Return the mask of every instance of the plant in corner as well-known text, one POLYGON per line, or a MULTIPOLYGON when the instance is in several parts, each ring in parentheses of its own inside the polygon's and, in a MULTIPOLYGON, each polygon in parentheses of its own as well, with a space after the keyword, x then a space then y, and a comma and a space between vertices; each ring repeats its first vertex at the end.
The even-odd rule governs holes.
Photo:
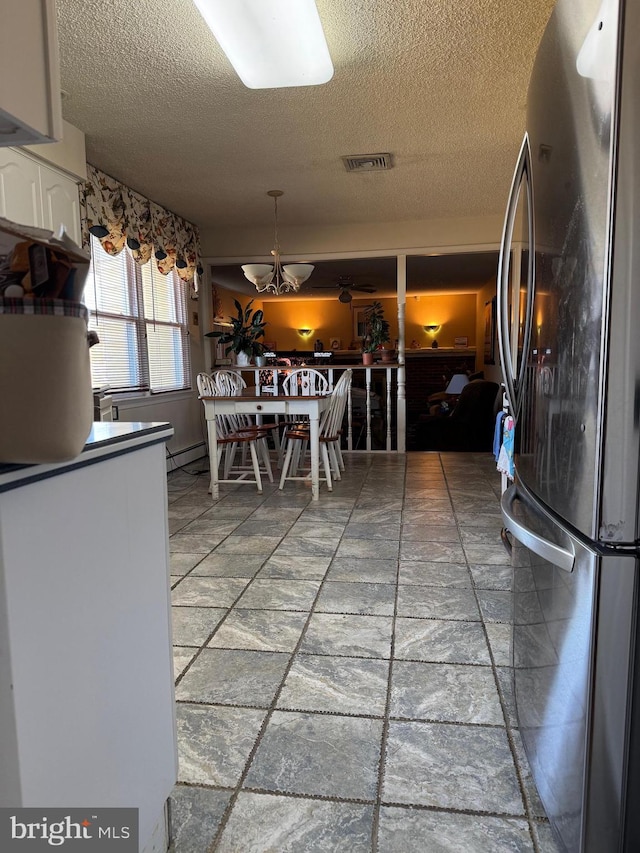
POLYGON ((390 329, 389 322, 385 319, 382 304, 378 301, 374 301, 365 313, 366 333, 362 343, 363 359, 363 364, 371 364, 373 360, 373 353, 377 350, 381 348, 384 343, 390 341, 390 329))
POLYGON ((259 309, 252 312, 252 299, 243 310, 239 300, 233 300, 237 311, 237 316, 230 318, 231 328, 227 330, 209 332, 205 336, 219 339, 219 343, 228 345, 225 351, 225 355, 229 355, 230 351, 236 353, 238 365, 244 361, 248 365, 252 356, 261 356, 265 349, 258 339, 264 336, 264 329, 267 324, 263 320, 263 311, 259 309))

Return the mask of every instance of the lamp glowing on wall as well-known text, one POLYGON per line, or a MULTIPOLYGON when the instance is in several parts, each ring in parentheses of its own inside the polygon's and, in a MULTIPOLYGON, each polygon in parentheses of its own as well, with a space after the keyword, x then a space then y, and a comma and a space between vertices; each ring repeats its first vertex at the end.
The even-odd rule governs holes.
POLYGON ((299 328, 301 329, 297 329, 298 334, 304 338, 308 337, 312 334, 314 330, 309 328, 299 328))
MULTIPOLYGON (((428 325, 424 325, 423 328, 427 333, 433 336, 440 330, 441 326, 440 324, 430 324, 428 325)), ((438 348, 438 341, 434 338, 431 345, 432 348, 438 348)))

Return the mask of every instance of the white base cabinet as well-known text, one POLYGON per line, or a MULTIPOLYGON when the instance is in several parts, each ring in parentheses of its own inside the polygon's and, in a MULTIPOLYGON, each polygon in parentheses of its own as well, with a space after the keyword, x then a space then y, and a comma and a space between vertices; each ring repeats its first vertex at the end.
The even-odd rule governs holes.
POLYGON ((169 424, 96 424, 84 453, 68 464, 0 469, 0 807, 126 807, 139 809, 139 851, 161 849, 165 835, 164 806, 177 777, 169 576, 165 441, 173 434, 169 424))

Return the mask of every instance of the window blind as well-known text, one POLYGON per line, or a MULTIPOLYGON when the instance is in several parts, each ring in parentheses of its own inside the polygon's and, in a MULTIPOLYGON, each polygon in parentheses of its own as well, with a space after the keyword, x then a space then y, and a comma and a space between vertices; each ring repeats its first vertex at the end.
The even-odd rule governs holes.
POLYGON ((173 271, 164 277, 158 270, 154 258, 142 267, 132 260, 126 250, 115 256, 108 255, 92 236, 92 256, 85 292, 85 301, 90 311, 89 327, 97 332, 101 343, 90 349, 92 379, 93 385, 109 385, 113 391, 149 391, 153 393, 190 388, 190 353, 187 311, 187 286, 173 271))

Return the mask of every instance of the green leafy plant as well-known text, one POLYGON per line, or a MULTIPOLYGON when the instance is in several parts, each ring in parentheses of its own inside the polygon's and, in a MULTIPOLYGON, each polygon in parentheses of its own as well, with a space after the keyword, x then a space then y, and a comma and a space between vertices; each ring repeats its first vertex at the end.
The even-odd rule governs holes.
POLYGON ((228 345, 225 351, 226 356, 232 351, 237 354, 242 352, 249 356, 258 356, 263 354, 264 348, 262 344, 258 339, 264 336, 264 329, 267 323, 263 321, 263 311, 259 309, 252 311, 253 300, 251 300, 244 310, 238 300, 233 300, 237 311, 237 316, 230 318, 231 326, 229 330, 208 332, 205 336, 219 339, 219 343, 228 345))
POLYGON ((389 322, 385 319, 382 304, 378 301, 374 301, 365 313, 366 333, 362 343, 362 348, 363 352, 373 352, 380 348, 384 343, 390 341, 390 327, 389 322))

